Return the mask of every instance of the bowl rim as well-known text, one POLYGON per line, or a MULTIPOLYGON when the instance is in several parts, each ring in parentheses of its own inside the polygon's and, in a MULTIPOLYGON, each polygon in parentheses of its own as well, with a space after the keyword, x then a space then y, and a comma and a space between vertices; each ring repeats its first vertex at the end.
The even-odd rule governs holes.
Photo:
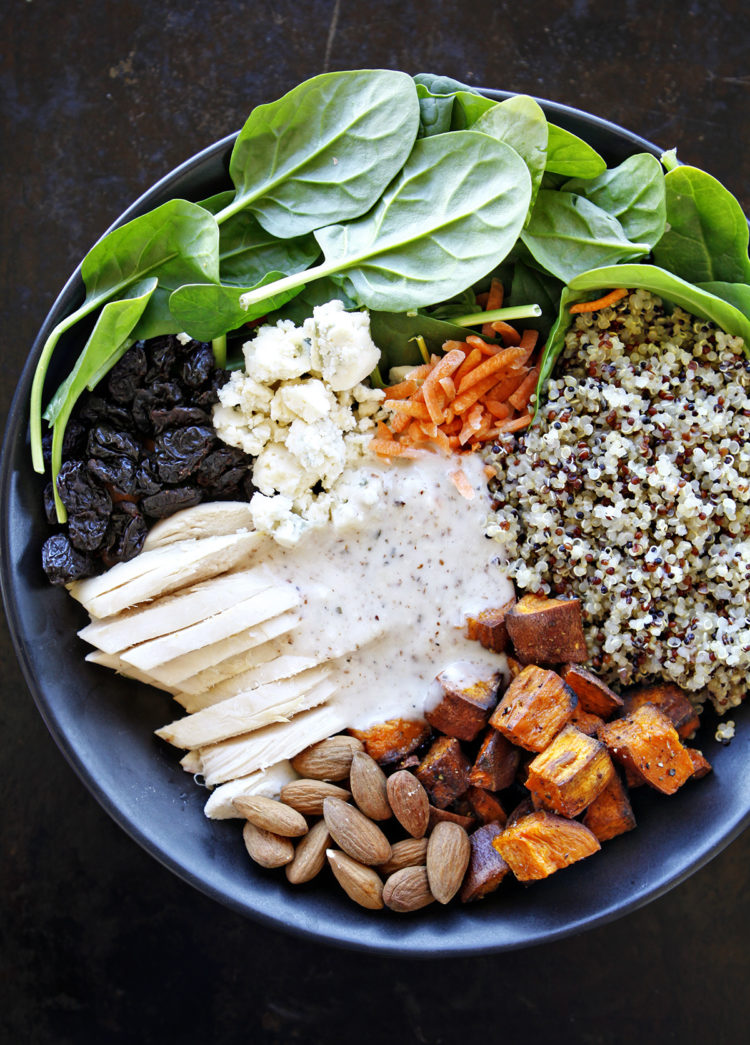
MULTIPOLYGON (((347 930, 346 922, 322 932, 304 916, 305 898, 297 893, 300 917, 291 920, 283 904, 280 913, 270 913, 259 906, 253 908, 182 865, 178 859, 146 832, 139 822, 123 810, 115 795, 105 789, 82 758, 37 678, 31 647, 23 641, 23 626, 7 555, 0 556, 0 586, 13 645, 25 680, 47 728, 72 769, 91 794, 123 830, 149 854, 184 881, 230 909, 274 929, 320 943, 370 953, 390 954, 406 958, 446 958, 460 955, 497 953, 548 943, 613 921, 655 900, 704 866, 743 831, 750 822, 750 808, 685 864, 656 878, 648 888, 638 891, 626 902, 618 901, 602 907, 598 912, 563 922, 555 930, 544 927, 521 938, 498 942, 486 939, 478 943, 460 932, 436 952, 434 943, 415 943, 408 933, 386 931, 390 940, 377 933, 375 938, 365 939, 347 930)), ((57 317, 73 306, 83 291, 79 263, 55 299, 35 339, 19 377, 6 422, 0 465, 0 537, 4 548, 9 548, 13 469, 11 446, 14 437, 23 439, 27 426, 27 404, 31 379, 42 346, 57 317)), ((121 213, 104 234, 175 195, 170 189, 210 161, 227 157, 238 132, 223 137, 186 159, 148 188, 121 213)), ((630 149, 653 153, 658 159, 663 150, 638 135, 610 121, 562 103, 536 98, 548 116, 623 140, 630 149)), ((501 101, 520 92, 478 88, 483 94, 501 101)))

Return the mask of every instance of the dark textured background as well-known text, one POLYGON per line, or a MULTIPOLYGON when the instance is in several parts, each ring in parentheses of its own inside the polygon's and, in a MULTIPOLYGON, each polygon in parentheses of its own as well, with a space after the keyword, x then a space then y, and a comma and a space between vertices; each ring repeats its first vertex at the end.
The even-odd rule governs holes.
MULTIPOLYGON (((680 887, 631 916, 580 937, 505 956, 417 964, 333 951, 255 926, 190 889, 145 854, 109 820, 62 759, 33 706, 4 628, 0 637, 0 1043, 258 1042, 314 1044, 357 1037, 364 1042, 554 1041, 592 1043, 745 1042, 749 1017, 747 932, 750 927, 750 832, 680 887)), ((316 0, 146 2, 142 0, 6 0, 0 15, 0 170, 3 217, 0 256, 0 410, 5 417, 18 373, 41 320, 77 260, 132 199, 176 163, 239 126, 251 108, 325 68, 384 67, 442 72, 475 84, 525 92, 574 105, 614 120, 714 173, 750 208, 750 156, 747 151, 750 23, 746 1, 620 0, 619 5, 559 0, 443 2, 316 0)))

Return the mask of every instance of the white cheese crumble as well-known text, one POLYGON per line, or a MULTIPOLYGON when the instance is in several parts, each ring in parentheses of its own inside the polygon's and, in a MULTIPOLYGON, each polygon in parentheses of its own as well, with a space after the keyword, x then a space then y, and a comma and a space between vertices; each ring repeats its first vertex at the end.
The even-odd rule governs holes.
POLYGON ((332 519, 355 520, 367 505, 355 473, 374 434, 374 419, 385 394, 362 383, 378 363, 381 353, 371 339, 367 312, 347 313, 339 300, 318 306, 300 328, 288 320, 260 327, 255 337, 244 345, 245 372, 234 372, 222 390, 212 418, 219 438, 255 457, 253 481, 258 491, 249 502, 256 529, 274 536, 281 544, 294 545, 310 527, 324 525, 332 519))

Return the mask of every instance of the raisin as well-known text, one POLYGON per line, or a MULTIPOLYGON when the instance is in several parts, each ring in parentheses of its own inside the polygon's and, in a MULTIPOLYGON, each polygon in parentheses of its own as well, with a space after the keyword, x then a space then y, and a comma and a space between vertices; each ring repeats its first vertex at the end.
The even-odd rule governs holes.
POLYGON ((216 483, 227 471, 239 469, 245 471, 250 467, 251 459, 241 449, 228 446, 221 446, 208 454, 201 462, 195 471, 195 479, 200 486, 208 487, 216 483))
POLYGON ((66 535, 62 533, 57 533, 46 540, 42 548, 42 566, 50 582, 55 585, 63 585, 73 580, 92 575, 96 569, 96 562, 89 555, 83 554, 75 549, 66 535))
MULTIPOLYGON (((67 423, 62 445, 62 460, 79 457, 84 451, 86 439, 86 427, 73 417, 67 423)), ((52 432, 48 431, 42 438, 42 449, 44 462, 49 466, 51 462, 52 432)))
POLYGON ((169 409, 154 409, 150 412, 154 429, 157 434, 169 427, 184 427, 190 425, 211 425, 212 421, 207 411, 194 407, 182 406, 176 406, 169 409))
POLYGON ((150 387, 139 389, 134 396, 132 408, 134 422, 139 431, 153 435, 154 427, 152 411, 172 407, 182 403, 183 395, 179 386, 175 381, 157 380, 150 387))
POLYGON ((144 513, 154 518, 165 518, 185 508, 193 507, 202 500, 201 492, 194 487, 183 486, 167 489, 143 499, 141 503, 144 513))
POLYGON ((123 457, 128 457, 134 464, 139 460, 141 450, 140 444, 136 438, 128 432, 119 431, 108 424, 97 424, 89 433, 87 444, 87 452, 90 457, 98 458, 104 461, 118 461, 123 457))
POLYGON ((136 464, 129 458, 122 456, 105 461, 95 458, 88 459, 87 465, 89 472, 105 485, 113 487, 119 493, 130 497, 136 493, 136 464))
POLYGON ((178 376, 182 383, 190 388, 198 388, 208 381, 214 368, 214 358, 210 343, 191 342, 185 356, 180 362, 178 370, 178 376))
POLYGON ((229 372, 224 370, 213 370, 208 386, 203 390, 192 397, 194 405, 200 407, 208 407, 218 402, 219 397, 218 392, 229 379, 229 372))
POLYGON ((125 354, 109 373, 107 385, 109 394, 114 401, 120 404, 127 404, 131 403, 138 388, 142 386, 148 367, 146 352, 142 343, 136 343, 125 354))
POLYGON ((102 556, 105 566, 109 567, 118 562, 127 561, 135 557, 140 551, 148 531, 148 525, 143 515, 137 506, 128 502, 120 502, 113 511, 103 544, 102 556))
POLYGON ((51 481, 45 485, 43 495, 45 516, 48 522, 52 525, 56 525, 58 521, 57 519, 56 508, 54 498, 54 489, 53 484, 51 481))
POLYGON ((137 496, 148 496, 158 493, 162 488, 162 484, 156 474, 153 457, 147 454, 141 461, 136 469, 133 493, 137 496))
POLYGON ((177 350, 179 343, 174 336, 165 336, 151 339, 146 343, 148 360, 148 370, 146 376, 145 384, 149 385, 158 380, 164 378, 172 372, 175 363, 177 350))
POLYGON ((68 513, 68 529, 70 541, 78 550, 93 551, 99 547, 104 536, 112 508, 111 498, 106 490, 88 470, 86 464, 81 461, 68 461, 63 463, 57 478, 57 484, 60 498, 68 513))
POLYGON ((160 434, 155 440, 154 455, 157 475, 165 483, 181 483, 195 470, 211 449, 215 439, 215 433, 211 427, 194 425, 188 427, 168 430, 160 434))
POLYGON ((133 419, 129 410, 117 404, 109 402, 98 396, 90 395, 82 403, 78 411, 78 421, 88 429, 105 422, 120 431, 133 431, 133 419))

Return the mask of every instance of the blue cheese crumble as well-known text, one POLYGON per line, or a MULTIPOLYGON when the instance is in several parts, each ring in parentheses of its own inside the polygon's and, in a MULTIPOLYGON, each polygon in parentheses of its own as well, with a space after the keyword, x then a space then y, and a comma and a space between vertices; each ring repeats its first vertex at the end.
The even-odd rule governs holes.
POLYGON ((363 383, 378 363, 381 355, 370 334, 368 313, 347 311, 339 300, 316 307, 300 328, 288 320, 260 327, 255 337, 244 345, 245 371, 235 371, 220 392, 212 420, 221 440, 254 456, 253 482, 258 492, 251 499, 250 506, 256 528, 275 537, 281 544, 294 545, 311 526, 323 525, 334 519, 356 517, 377 494, 352 475, 366 456, 384 393, 363 383))

